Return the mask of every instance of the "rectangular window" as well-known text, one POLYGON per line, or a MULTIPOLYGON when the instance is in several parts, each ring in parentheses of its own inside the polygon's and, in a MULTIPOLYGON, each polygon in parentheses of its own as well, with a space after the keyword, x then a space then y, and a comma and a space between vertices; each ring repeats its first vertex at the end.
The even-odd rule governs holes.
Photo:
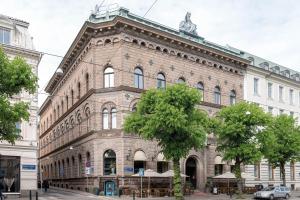
POLYGON ((272 83, 268 83, 268 98, 272 98, 273 97, 272 92, 273 84, 272 83))
POLYGON ((279 86, 279 101, 283 102, 283 87, 281 86, 279 86))
POLYGON ((268 112, 271 114, 273 114, 273 107, 268 106, 270 107, 268 107, 268 112))
POLYGON ((258 95, 258 85, 259 79, 258 78, 254 78, 254 95, 258 95))
POLYGON ((280 109, 279 112, 280 115, 284 114, 284 110, 282 109, 280 109))
POLYGON ((5 44, 10 44, 10 30, 4 28, 0 28, 0 43, 5 44))
POLYGON ((293 97, 293 91, 294 93, 293 89, 290 89, 289 94, 290 105, 293 105, 294 102, 293 97))

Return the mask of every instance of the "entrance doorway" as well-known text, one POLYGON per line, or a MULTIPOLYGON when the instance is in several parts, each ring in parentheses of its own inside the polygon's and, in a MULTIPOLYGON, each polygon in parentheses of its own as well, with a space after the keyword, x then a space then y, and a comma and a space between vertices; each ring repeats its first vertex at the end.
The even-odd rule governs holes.
POLYGON ((116 194, 116 186, 114 181, 106 181, 105 184, 105 195, 108 196, 115 196, 116 194))
POLYGON ((193 188, 196 188, 197 186, 197 162, 195 158, 191 157, 189 157, 186 162, 186 168, 185 173, 190 177, 187 177, 187 181, 191 181, 190 182, 193 188))

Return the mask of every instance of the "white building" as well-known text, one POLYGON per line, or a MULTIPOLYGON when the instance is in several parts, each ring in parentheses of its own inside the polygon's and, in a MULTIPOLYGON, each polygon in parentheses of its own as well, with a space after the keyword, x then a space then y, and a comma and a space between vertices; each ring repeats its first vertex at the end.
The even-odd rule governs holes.
MULTIPOLYGON (((251 61, 251 65, 248 66, 244 79, 244 99, 250 102, 254 102, 260 105, 265 111, 274 114, 272 115, 287 114, 292 115, 297 118, 299 124, 300 114, 300 73, 287 68, 254 55, 240 51, 241 56, 251 61)), ((245 172, 252 174, 256 177, 256 181, 247 181, 248 184, 263 184, 264 186, 271 185, 280 185, 282 182, 279 167, 274 169, 270 166, 266 160, 263 160, 255 166, 249 165, 245 167, 245 172)), ((296 188, 300 188, 300 163, 286 163, 286 178, 288 187, 296 188)))
MULTIPOLYGON (((7 192, 13 194, 25 194, 30 190, 37 190, 37 111, 38 107, 37 102, 37 92, 33 95, 24 92, 13 97, 11 101, 13 102, 22 101, 30 102, 30 118, 28 122, 21 122, 17 125, 21 130, 22 139, 15 142, 15 146, 3 141, 0 143, 0 188, 3 192, 7 192), (10 181, 12 187, 8 187, 10 181)), ((32 39, 28 32, 29 23, 16 19, 2 15, 0 15, 0 46, 10 58, 17 56, 23 57, 32 67, 32 70, 37 74, 38 70, 38 66, 42 54, 34 50, 32 39)))

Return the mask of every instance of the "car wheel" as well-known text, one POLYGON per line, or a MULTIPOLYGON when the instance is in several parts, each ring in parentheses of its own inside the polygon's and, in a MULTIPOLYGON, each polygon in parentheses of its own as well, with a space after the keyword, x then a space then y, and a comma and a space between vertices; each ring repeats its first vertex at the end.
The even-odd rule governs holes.
POLYGON ((274 200, 274 195, 272 193, 269 198, 270 200, 274 200))
POLYGON ((290 195, 288 194, 286 194, 285 199, 289 199, 290 197, 290 195))

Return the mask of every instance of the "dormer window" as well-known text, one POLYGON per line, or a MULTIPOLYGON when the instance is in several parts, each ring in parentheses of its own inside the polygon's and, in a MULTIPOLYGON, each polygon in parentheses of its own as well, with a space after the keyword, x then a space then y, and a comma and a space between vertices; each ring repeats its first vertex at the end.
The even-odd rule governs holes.
POLYGON ((10 31, 11 30, 7 29, 0 27, 0 43, 5 44, 10 44, 10 31))

